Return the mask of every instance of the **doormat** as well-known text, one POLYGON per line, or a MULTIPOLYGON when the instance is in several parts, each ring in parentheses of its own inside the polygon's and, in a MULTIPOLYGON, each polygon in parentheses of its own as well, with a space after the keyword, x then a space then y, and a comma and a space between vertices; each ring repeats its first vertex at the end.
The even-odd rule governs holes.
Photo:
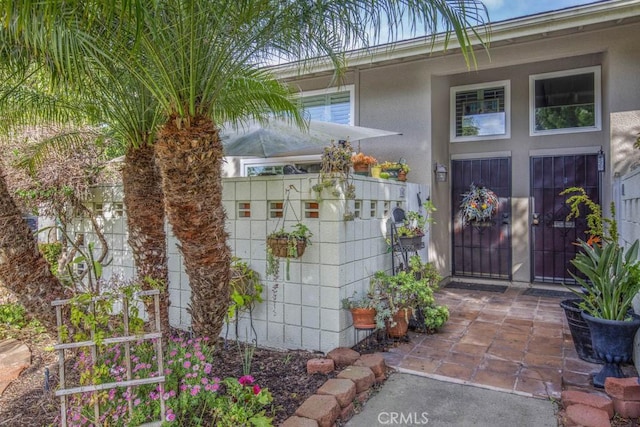
POLYGON ((479 291, 493 292, 500 293, 504 293, 508 287, 504 285, 481 284, 475 283, 451 282, 444 287, 446 288, 459 289, 479 291))
POLYGON ((533 288, 528 288, 523 294, 523 295, 539 297, 565 298, 570 298, 575 297, 573 293, 565 291, 533 288))

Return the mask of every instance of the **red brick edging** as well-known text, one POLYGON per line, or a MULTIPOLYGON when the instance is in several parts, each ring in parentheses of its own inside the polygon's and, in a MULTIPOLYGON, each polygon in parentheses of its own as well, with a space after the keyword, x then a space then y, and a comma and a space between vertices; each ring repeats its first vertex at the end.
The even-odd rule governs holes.
POLYGON ((562 405, 565 410, 563 420, 564 426, 605 427, 610 427, 612 418, 617 414, 624 418, 640 418, 640 385, 637 377, 623 378, 610 378, 605 379, 605 393, 574 390, 564 390, 561 395, 562 405))
POLYGON ((361 355, 357 352, 348 348, 336 348, 327 354, 327 358, 312 359, 307 362, 307 373, 329 373, 337 368, 341 370, 336 377, 328 380, 296 410, 295 415, 287 419, 281 426, 286 427, 333 427, 338 419, 345 422, 355 414, 355 403, 361 404, 368 400, 371 393, 371 387, 382 382, 386 379, 386 365, 382 354, 369 354, 361 355))

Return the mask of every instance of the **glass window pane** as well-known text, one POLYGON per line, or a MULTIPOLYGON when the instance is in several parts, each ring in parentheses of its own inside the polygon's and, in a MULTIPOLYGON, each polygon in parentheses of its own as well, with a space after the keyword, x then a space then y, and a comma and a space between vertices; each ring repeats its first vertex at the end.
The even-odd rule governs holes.
POLYGON ((544 130, 589 127, 596 126, 595 113, 595 77, 593 72, 540 79, 535 81, 535 131, 544 130))
POLYGON ((454 105, 455 122, 452 126, 453 133, 452 138, 468 138, 494 136, 501 137, 508 136, 508 95, 507 84, 502 82, 495 82, 491 84, 475 85, 468 87, 452 88, 453 93, 452 98, 454 105))

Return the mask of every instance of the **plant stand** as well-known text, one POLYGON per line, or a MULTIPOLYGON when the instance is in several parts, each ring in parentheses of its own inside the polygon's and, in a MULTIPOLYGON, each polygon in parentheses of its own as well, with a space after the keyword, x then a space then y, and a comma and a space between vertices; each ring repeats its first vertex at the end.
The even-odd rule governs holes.
POLYGON ((396 207, 392 211, 389 221, 390 237, 392 256, 392 271, 394 275, 400 271, 408 268, 408 261, 411 255, 417 255, 417 252, 424 247, 424 236, 420 236, 410 237, 410 238, 398 236, 397 231, 397 225, 402 224, 406 217, 403 209, 396 207), (397 253, 400 257, 401 261, 397 266, 395 257, 397 253))

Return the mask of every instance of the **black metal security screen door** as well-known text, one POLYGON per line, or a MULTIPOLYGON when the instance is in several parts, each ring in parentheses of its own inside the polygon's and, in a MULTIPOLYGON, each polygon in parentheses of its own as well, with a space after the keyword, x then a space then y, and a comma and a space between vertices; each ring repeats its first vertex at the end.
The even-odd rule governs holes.
POLYGON ((502 279, 511 279, 511 165, 509 157, 471 160, 452 160, 452 220, 454 230, 452 239, 453 251, 453 274, 459 276, 465 276, 502 279), (472 183, 483 186, 491 190, 497 195, 499 202, 497 213, 492 220, 485 223, 471 224, 463 226, 460 215, 460 203, 463 194, 469 191, 469 187, 472 183))
POLYGON ((587 228, 584 210, 578 218, 566 221, 569 208, 565 203, 567 196, 560 196, 560 192, 569 187, 582 187, 596 204, 600 202, 600 189, 597 162, 597 155, 570 155, 564 156, 531 157, 531 190, 532 280, 537 282, 558 283, 576 283, 568 271, 575 272, 575 268, 570 264, 578 249, 575 243, 578 238, 585 239, 589 237, 584 233, 587 228))

